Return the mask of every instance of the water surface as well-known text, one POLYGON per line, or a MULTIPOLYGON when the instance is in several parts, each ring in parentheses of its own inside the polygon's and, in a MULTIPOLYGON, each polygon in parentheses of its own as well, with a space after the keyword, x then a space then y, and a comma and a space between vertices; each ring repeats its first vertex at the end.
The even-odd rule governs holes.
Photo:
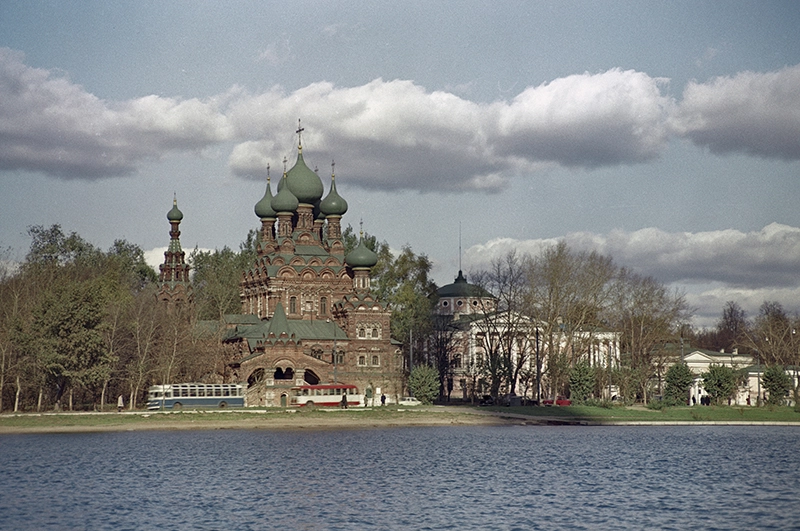
POLYGON ((137 432, 0 436, 0 529, 405 529, 549 529, 796 529, 800 523, 800 455, 797 451, 800 427, 567 427, 517 426, 513 427, 446 427, 316 431, 226 430, 182 432, 137 432))

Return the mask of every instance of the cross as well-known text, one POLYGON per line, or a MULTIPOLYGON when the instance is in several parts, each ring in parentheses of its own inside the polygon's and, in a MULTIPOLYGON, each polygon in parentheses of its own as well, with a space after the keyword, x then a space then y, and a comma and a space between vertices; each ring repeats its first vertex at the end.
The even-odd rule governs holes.
POLYGON ((331 176, 332 174, 332 179, 335 175, 335 161, 332 160, 332 164, 331 165, 332 169, 331 176))
POLYGON ((304 130, 304 129, 301 125, 301 121, 302 120, 298 119, 298 128, 296 132, 298 135, 298 146, 301 146, 301 134, 304 130))
POLYGON ((270 181, 270 165, 268 162, 267 167, 267 178, 268 184, 270 181))

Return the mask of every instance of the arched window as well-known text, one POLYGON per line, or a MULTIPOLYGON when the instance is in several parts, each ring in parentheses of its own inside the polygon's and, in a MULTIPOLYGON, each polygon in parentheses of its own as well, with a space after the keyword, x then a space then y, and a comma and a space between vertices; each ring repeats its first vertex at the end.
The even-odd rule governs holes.
POLYGON ((361 366, 365 366, 366 364, 366 357, 363 355, 359 355, 358 360, 358 365, 361 366))
POLYGON ((379 356, 377 355, 373 355, 372 358, 372 365, 375 366, 379 366, 380 364, 379 356))
POLYGON ((327 315, 327 297, 321 297, 320 302, 320 315, 327 315))
POLYGON ((296 314, 297 312, 297 298, 295 297, 291 297, 289 303, 289 313, 292 314, 296 314))

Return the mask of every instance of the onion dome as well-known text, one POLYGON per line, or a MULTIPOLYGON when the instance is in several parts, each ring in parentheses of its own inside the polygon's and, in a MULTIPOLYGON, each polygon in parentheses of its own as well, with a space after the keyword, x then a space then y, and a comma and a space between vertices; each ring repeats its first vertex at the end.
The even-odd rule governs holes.
POLYGON ((178 222, 182 220, 183 216, 182 212, 178 209, 177 204, 177 200, 175 197, 173 201, 173 206, 171 210, 167 213, 167 217, 168 221, 173 222, 178 222))
POLYGON ((262 219, 275 218, 277 213, 272 209, 271 204, 273 197, 271 191, 269 176, 268 175, 266 190, 264 196, 255 205, 254 209, 256 216, 262 219))
POLYGON ((347 265, 353 268, 370 268, 376 265, 378 259, 378 255, 367 247, 363 242, 363 233, 358 246, 345 257, 345 261, 347 265))
POLYGON ((330 192, 328 194, 320 203, 320 209, 326 216, 335 215, 343 216, 347 211, 348 207, 347 203, 337 192, 335 183, 335 179, 332 175, 330 192))
MULTIPOLYGON (((277 213, 284 212, 296 212, 299 202, 297 197, 290 191, 290 187, 288 186, 282 186, 279 191, 272 199, 270 203, 271 209, 277 213)), ((287 181, 287 174, 284 174, 283 181, 287 181)))
POLYGON ((286 184, 292 193, 300 203, 310 204, 314 204, 321 199, 324 192, 324 187, 321 180, 318 175, 307 166, 303 159, 302 152, 299 148, 297 161, 293 167, 286 173, 286 184))

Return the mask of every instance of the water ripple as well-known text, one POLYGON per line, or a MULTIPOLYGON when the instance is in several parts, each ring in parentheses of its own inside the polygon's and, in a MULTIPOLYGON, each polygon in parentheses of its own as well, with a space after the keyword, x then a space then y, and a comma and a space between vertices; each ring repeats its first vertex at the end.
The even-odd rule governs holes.
POLYGON ((12 435, 0 437, 0 529, 141 529, 163 527, 174 529, 294 529, 304 530, 417 529, 578 530, 667 529, 792 529, 800 516, 798 505, 800 457, 795 449, 800 429, 788 427, 517 427, 450 427, 308 432, 236 431, 152 432, 52 435, 12 435))

